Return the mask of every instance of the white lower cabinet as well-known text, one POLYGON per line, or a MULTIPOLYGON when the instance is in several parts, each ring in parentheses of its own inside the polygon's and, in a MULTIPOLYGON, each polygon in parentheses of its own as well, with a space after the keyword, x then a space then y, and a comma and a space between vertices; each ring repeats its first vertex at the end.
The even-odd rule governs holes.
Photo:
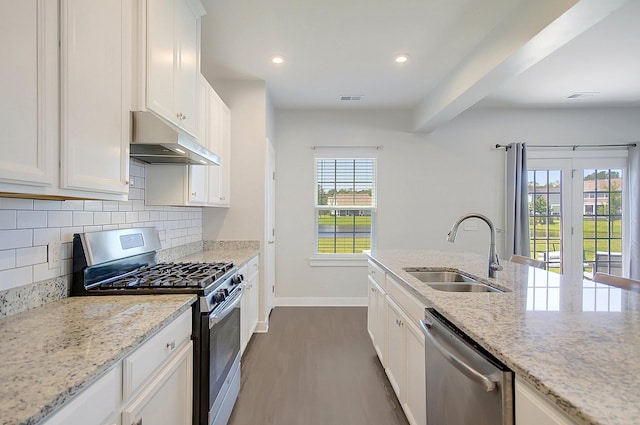
POLYGON ((122 425, 151 425, 156 424, 189 425, 192 421, 192 395, 193 351, 192 342, 189 341, 172 357, 170 361, 159 370, 155 376, 142 390, 124 409, 122 415, 122 425))
POLYGON ((243 352, 257 327, 258 321, 259 285, 259 256, 255 256, 244 266, 240 269, 239 273, 245 277, 244 284, 245 285, 241 308, 241 352, 243 352))
POLYGON ((406 350, 406 342, 404 317, 400 312, 400 308, 390 299, 388 299, 387 322, 388 338, 387 373, 390 382, 398 398, 401 402, 404 395, 403 380, 404 359, 406 350))
POLYGON ((124 359, 116 363, 100 378, 72 399, 59 410, 44 421, 43 425, 65 425, 72 424, 95 425, 146 425, 155 424, 192 425, 193 350, 191 336, 192 313, 189 309, 161 330, 124 359))
POLYGON ((368 277, 369 297, 367 327, 379 358, 408 420, 411 425, 426 425, 426 390, 425 367, 425 350, 424 337, 418 325, 425 306, 411 295, 397 282, 374 263, 370 262, 368 277))
POLYGON ((515 382, 515 420, 517 425, 574 425, 575 423, 563 412, 558 407, 554 406, 540 394, 534 388, 517 376, 515 382))

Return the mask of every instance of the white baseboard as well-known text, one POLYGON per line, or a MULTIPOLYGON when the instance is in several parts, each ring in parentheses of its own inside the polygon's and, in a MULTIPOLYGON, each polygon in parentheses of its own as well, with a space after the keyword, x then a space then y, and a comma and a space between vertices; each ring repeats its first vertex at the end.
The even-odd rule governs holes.
POLYGON ((342 307, 353 306, 368 306, 368 297, 280 297, 275 299, 275 305, 283 307, 285 306, 290 307, 297 306, 316 307, 320 306, 325 307, 344 306, 342 307))
POLYGON ((267 321, 259 321, 256 327, 255 332, 258 333, 267 333, 269 328, 269 322, 267 321))

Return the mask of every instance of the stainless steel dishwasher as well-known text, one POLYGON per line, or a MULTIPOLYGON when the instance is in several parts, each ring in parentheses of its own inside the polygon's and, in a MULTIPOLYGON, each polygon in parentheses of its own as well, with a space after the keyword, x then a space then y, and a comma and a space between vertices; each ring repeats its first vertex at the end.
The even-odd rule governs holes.
POLYGON ((513 372, 453 325, 435 310, 427 307, 424 320, 420 322, 425 338, 427 425, 514 425, 513 372))

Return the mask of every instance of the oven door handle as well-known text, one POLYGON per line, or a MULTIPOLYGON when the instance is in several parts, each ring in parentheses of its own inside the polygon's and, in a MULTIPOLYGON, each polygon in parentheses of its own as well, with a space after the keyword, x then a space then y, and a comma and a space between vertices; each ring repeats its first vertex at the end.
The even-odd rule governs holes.
POLYGON ((209 329, 210 329, 225 318, 237 306, 241 300, 244 287, 244 285, 240 284, 235 291, 234 297, 230 303, 221 310, 212 312, 208 317, 209 325, 209 329))

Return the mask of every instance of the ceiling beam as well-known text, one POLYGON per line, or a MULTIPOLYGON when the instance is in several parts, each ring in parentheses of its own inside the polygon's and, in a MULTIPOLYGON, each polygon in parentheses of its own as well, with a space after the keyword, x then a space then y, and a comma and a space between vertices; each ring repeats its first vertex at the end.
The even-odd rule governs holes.
POLYGON ((414 132, 431 132, 444 123, 454 118, 487 96, 509 79, 523 72, 608 16, 630 0, 547 0, 525 1, 481 42, 472 54, 414 109, 414 132))

